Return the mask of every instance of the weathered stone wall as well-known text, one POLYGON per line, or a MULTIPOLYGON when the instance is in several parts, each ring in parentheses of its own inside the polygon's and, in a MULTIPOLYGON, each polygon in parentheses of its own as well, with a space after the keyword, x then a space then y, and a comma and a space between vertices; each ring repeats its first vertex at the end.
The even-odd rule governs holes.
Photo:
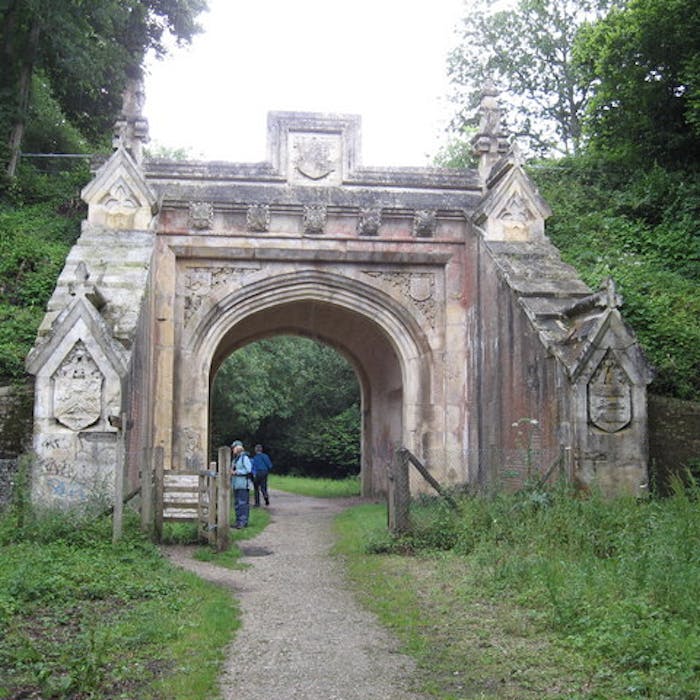
POLYGON ((667 491, 670 477, 675 474, 682 474, 694 462, 697 476, 700 463, 700 402, 692 402, 650 394, 648 398, 649 416, 649 451, 651 471, 657 487, 663 492, 667 491))
POLYGON ((18 457, 31 447, 32 431, 33 389, 32 381, 25 384, 5 386, 0 387, 0 508, 4 507, 10 500, 18 464, 18 457))
MULTIPOLYGON (((359 118, 278 112, 269 117, 270 162, 255 164, 143 161, 121 145, 82 192, 89 209, 82 236, 69 256, 26 367, 36 376, 33 493, 36 500, 68 503, 87 498, 98 482, 112 491, 126 433, 128 489, 137 484, 139 469, 150 454, 162 455, 164 470, 196 470, 206 466, 209 456, 209 394, 211 377, 225 357, 249 342, 275 334, 296 333, 328 343, 352 361, 362 385, 362 484, 365 495, 379 495, 387 488, 387 466, 395 446, 409 447, 444 484, 485 484, 500 478, 496 471, 514 471, 521 482, 530 467, 547 468, 561 454, 580 455, 586 484, 595 481, 610 492, 636 490, 646 478, 646 372, 632 334, 623 322, 613 284, 592 294, 544 235, 544 222, 551 212, 500 133, 486 129, 501 122, 487 103, 476 150, 482 155, 479 170, 364 168, 359 163, 359 118)), ((425 484, 413 479, 411 489, 418 493, 425 484)))
POLYGON ((33 402, 33 382, 4 386, 0 386, 0 459, 14 458, 26 451, 31 446, 33 402))
POLYGON ((488 480, 492 487, 516 487, 537 473, 544 473, 561 454, 560 427, 569 417, 561 412, 567 408, 567 401, 556 401, 561 390, 561 370, 539 337, 531 332, 531 324, 512 287, 497 271, 498 266, 489 249, 484 247, 481 257, 480 323, 481 327, 478 350, 481 356, 479 376, 480 386, 478 408, 480 431, 480 482, 488 480))

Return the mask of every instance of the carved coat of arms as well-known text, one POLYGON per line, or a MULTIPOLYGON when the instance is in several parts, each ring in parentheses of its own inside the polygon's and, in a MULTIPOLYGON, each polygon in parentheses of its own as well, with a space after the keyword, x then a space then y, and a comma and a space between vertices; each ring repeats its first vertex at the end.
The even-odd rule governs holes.
POLYGON ((83 429, 95 423, 101 414, 103 376, 84 344, 79 341, 66 357, 54 375, 53 398, 53 415, 58 422, 75 431, 83 429))
POLYGON ((301 139, 296 143, 296 158, 294 162, 296 168, 301 174, 310 179, 315 180, 319 180, 325 178, 335 170, 335 162, 331 154, 330 144, 321 140, 316 137, 301 139))
POLYGON ((631 390, 629 380, 626 374, 613 355, 608 351, 593 375, 588 387, 589 416, 591 423, 602 430, 611 433, 616 432, 628 425, 631 420, 631 390))

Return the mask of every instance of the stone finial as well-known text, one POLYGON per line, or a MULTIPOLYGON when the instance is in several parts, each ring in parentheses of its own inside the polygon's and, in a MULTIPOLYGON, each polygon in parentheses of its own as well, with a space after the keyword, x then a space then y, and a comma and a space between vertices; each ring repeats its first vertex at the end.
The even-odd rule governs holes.
POLYGON ((142 79, 129 78, 122 94, 122 111, 114 126, 114 133, 112 145, 114 150, 123 147, 132 157, 138 166, 143 162, 143 147, 149 140, 149 129, 147 119, 143 116, 142 111, 145 100, 145 92, 142 79))
POLYGON ((562 311, 563 316, 573 318, 589 312, 596 308, 605 309, 616 309, 623 305, 623 298, 618 294, 615 283, 612 277, 608 277, 601 285, 598 291, 577 301, 562 311))
POLYGON ((479 159, 479 172, 482 182, 486 182, 491 169, 501 156, 509 150, 508 134, 503 124, 503 113, 498 100, 498 91, 491 80, 487 80, 482 89, 480 105, 477 112, 479 117, 479 129, 472 139, 473 152, 479 159))

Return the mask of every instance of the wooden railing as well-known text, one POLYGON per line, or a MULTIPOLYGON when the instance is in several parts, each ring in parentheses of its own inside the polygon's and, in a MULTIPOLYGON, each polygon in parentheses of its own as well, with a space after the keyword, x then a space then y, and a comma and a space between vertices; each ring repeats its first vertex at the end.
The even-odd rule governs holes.
POLYGON ((409 470, 409 465, 413 465, 425 480, 452 508, 458 508, 456 501, 445 490, 422 463, 406 447, 399 447, 395 452, 389 471, 388 508, 388 526, 391 532, 397 534, 407 532, 411 529, 410 516, 410 504, 411 500, 409 470))

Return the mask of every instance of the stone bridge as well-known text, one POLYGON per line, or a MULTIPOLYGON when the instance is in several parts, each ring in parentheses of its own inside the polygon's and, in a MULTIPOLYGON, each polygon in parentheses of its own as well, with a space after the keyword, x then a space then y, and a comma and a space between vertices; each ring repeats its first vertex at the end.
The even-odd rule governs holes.
POLYGON ((33 493, 35 501, 71 503, 114 492, 115 476, 125 472, 128 490, 151 472, 156 447, 167 470, 196 470, 207 466, 215 448, 209 440, 210 387, 218 367, 228 355, 248 343, 277 334, 298 334, 331 345, 355 368, 362 395, 362 492, 377 495, 387 490, 387 466, 397 445, 409 447, 443 484, 495 485, 506 473, 518 483, 531 467, 541 472, 553 466, 585 486, 597 485, 607 493, 640 492, 647 480, 646 387, 652 377, 634 337, 617 310, 621 302, 611 282, 593 293, 547 239, 544 224, 550 213, 502 131, 497 98, 484 92, 480 128, 473 142, 479 165, 473 170, 426 168, 366 168, 360 164, 360 119, 355 116, 278 112, 268 115, 268 161, 251 164, 154 160, 142 156, 148 126, 128 99, 111 154, 81 193, 89 209, 80 237, 67 259, 26 367, 36 376, 33 493))

